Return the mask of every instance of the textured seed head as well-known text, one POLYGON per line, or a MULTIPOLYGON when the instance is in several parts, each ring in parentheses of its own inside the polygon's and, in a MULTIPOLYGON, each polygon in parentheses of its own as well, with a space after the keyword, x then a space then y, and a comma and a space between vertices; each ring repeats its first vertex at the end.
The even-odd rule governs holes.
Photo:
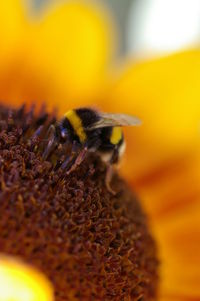
POLYGON ((158 265, 155 244, 149 232, 145 216, 137 199, 122 180, 115 174, 111 185, 118 193, 114 196, 107 191, 105 184, 105 177, 106 167, 95 154, 89 154, 82 164, 70 176, 60 167, 66 156, 70 154, 70 148, 64 146, 56 148, 47 162, 41 158, 47 144, 46 137, 46 131, 55 118, 43 111, 35 116, 33 110, 26 112, 24 108, 13 110, 0 106, 0 252, 19 256, 29 263, 40 269, 53 283, 55 290, 55 301, 68 300, 117 300, 151 300, 156 296, 157 282, 157 269, 158 265))

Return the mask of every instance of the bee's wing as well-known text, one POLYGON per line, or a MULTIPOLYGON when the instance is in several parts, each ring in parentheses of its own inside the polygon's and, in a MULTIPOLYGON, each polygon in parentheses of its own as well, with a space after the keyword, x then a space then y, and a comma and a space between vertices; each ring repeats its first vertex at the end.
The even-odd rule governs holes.
POLYGON ((91 130, 99 128, 107 127, 120 126, 133 126, 140 125, 141 123, 140 119, 134 116, 125 114, 115 113, 101 113, 100 116, 100 120, 88 127, 87 130, 91 130))

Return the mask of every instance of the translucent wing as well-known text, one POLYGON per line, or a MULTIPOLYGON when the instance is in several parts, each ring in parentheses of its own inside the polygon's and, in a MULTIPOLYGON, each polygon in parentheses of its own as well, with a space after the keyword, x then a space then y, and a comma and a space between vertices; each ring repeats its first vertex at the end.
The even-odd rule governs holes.
POLYGON ((114 113, 100 113, 100 120, 88 127, 87 130, 91 130, 99 128, 107 127, 120 126, 136 126, 141 124, 141 123, 140 119, 134 116, 126 114, 114 113))

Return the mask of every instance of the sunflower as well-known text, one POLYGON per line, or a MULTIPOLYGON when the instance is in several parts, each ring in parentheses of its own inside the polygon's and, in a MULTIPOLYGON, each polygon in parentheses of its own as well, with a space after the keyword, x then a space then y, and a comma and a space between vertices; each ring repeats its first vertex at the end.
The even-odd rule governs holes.
MULTIPOLYGON (((200 50, 192 49, 154 60, 137 63, 129 59, 120 64, 115 61, 115 51, 117 47, 117 31, 109 14, 104 7, 90 1, 53 1, 36 14, 32 12, 18 0, 1 1, 0 18, 1 44, 0 55, 0 95, 3 103, 13 107, 24 103, 41 105, 45 101, 48 111, 57 108, 59 116, 69 108, 95 104, 105 111, 123 112, 140 116, 144 123, 138 130, 126 129, 127 151, 121 170, 124 176, 140 197, 150 220, 151 226, 158 245, 161 267, 159 300, 190 301, 200 300, 199 280, 200 248, 199 236, 200 204, 199 171, 200 164, 199 145, 200 135, 199 126, 200 118, 199 91, 200 75, 200 50)), ((4 279, 9 267, 21 274, 22 285, 31 291, 41 290, 40 300, 51 300, 52 285, 38 272, 18 261, 8 258, 4 253, 1 257, 0 279, 4 279), (38 289, 37 282, 41 284, 38 289)), ((10 282, 9 287, 16 285, 15 276, 10 282)), ((16 300, 26 300, 15 293, 16 300)), ((0 296, 0 300, 7 300, 5 296, 0 296)), ((38 300, 39 292, 34 299, 38 300)))

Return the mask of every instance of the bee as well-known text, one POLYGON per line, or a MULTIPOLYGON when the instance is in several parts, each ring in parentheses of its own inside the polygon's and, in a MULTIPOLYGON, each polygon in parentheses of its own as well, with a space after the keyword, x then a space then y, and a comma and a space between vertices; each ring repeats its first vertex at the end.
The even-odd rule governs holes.
POLYGON ((57 145, 69 141, 72 145, 71 155, 64 162, 61 167, 65 169, 67 174, 69 174, 81 164, 88 152, 97 152, 101 158, 107 165, 107 170, 105 182, 108 189, 111 193, 115 193, 110 186, 110 184, 112 177, 112 166, 119 162, 125 150, 125 142, 122 130, 122 126, 135 126, 141 123, 137 117, 125 114, 107 113, 99 112, 91 108, 76 108, 78 109, 73 109, 66 112, 61 120, 54 125, 51 126, 49 130, 50 138, 46 149, 43 156, 45 160, 57 145))

